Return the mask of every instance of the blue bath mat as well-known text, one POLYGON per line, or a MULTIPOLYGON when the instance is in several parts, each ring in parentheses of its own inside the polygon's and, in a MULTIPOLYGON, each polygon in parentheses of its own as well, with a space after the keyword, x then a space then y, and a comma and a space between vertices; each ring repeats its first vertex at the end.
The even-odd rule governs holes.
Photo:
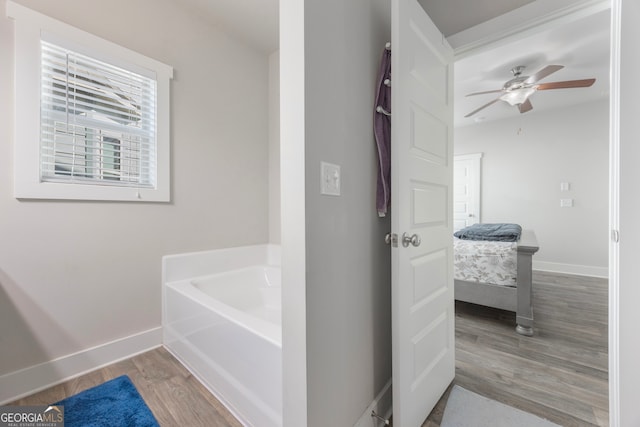
POLYGON ((159 427, 159 424, 127 375, 123 375, 58 402, 53 405, 64 405, 64 415, 65 427, 159 427))

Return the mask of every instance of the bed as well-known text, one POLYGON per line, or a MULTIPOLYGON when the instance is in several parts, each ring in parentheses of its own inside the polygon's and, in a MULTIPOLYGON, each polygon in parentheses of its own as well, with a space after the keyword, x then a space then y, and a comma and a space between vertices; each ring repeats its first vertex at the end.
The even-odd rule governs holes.
POLYGON ((539 249, 535 234, 532 230, 522 230, 519 240, 515 242, 494 242, 454 239, 454 266, 454 284, 456 300, 516 312, 516 330, 520 335, 533 336, 532 274, 532 257, 539 249), (478 246, 479 250, 473 253, 472 245, 478 246))

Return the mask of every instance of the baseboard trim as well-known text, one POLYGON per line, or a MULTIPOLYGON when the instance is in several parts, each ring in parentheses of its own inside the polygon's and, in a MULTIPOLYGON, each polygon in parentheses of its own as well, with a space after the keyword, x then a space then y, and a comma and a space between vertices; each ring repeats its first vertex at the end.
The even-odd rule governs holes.
POLYGON ((386 419, 389 419, 392 413, 392 379, 388 381, 369 406, 354 425, 354 427, 359 427, 384 426, 383 422, 379 420, 373 419, 371 415, 372 411, 386 419))
POLYGON ((108 365, 158 347, 162 344, 162 328, 158 327, 149 330, 116 340, 75 353, 0 376, 0 406, 13 401, 108 365))
POLYGON ((533 265, 533 270, 558 273, 604 278, 608 278, 608 267, 599 267, 579 265, 558 263, 541 261, 536 261, 534 258, 533 265))

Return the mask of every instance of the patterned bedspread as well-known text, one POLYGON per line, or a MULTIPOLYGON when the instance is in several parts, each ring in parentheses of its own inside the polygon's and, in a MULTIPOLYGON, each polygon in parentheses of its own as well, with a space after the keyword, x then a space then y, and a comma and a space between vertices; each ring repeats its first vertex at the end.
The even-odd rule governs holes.
POLYGON ((515 287, 517 271, 517 242, 476 241, 454 238, 454 278, 472 282, 492 283, 498 285, 515 287))

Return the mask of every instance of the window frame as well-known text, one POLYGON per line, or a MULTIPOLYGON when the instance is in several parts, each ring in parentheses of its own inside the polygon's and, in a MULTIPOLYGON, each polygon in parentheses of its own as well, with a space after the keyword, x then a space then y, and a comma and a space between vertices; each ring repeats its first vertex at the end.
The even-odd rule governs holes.
POLYGON ((170 202, 170 81, 174 75, 172 67, 84 31, 12 2, 7 1, 7 16, 15 21, 15 71, 14 186, 14 196, 18 199, 45 199, 170 202), (136 187, 70 182, 48 182, 41 179, 40 139, 41 43, 43 39, 99 60, 155 79, 157 89, 155 187, 136 187))

